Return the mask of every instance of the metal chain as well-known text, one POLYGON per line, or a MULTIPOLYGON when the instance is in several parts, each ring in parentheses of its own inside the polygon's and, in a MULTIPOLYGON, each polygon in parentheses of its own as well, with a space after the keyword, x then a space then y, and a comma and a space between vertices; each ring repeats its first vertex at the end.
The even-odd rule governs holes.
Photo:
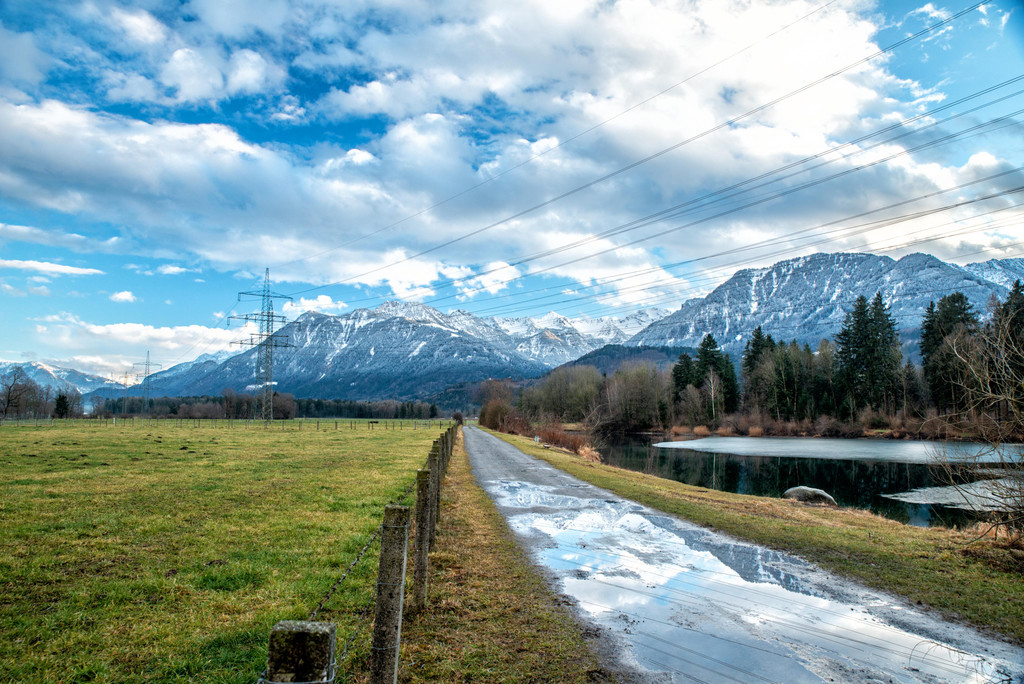
MULTIPOLYGON (((371 537, 360 551, 341 577, 335 581, 310 615, 309 621, 314 621, 317 615, 336 590, 344 581, 354 568, 357 563, 361 560, 371 545, 380 535, 384 526, 380 525, 375 531, 371 537)), ((412 493, 416 486, 415 480, 403 493, 387 505, 392 505, 402 502, 412 493)))
POLYGON ((363 557, 373 542, 379 538, 383 528, 383 524, 376 529, 371 537, 360 551, 356 557, 341 576, 335 581, 310 615, 309 621, 314 621, 318 613, 332 596, 335 591, 343 582, 352 571, 356 565, 363 557))

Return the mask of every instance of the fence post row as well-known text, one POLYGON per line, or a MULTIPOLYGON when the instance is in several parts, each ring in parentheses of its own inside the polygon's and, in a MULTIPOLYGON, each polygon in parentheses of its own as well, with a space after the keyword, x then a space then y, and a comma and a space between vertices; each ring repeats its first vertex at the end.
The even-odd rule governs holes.
MULTIPOLYGON (((398 664, 408 552, 410 510, 407 506, 389 505, 385 507, 383 524, 380 529, 381 543, 371 653, 370 684, 397 683, 398 664)), ((280 621, 271 632, 266 671, 257 684, 276 682, 314 682, 326 684, 335 680, 336 626, 332 623, 305 621, 280 621)), ((423 610, 426 605, 429 564, 429 551, 433 548, 437 527, 441 485, 450 462, 458 425, 452 425, 432 445, 425 468, 416 472, 416 524, 412 611, 423 610)), ((355 429, 354 421, 349 425, 355 429)))

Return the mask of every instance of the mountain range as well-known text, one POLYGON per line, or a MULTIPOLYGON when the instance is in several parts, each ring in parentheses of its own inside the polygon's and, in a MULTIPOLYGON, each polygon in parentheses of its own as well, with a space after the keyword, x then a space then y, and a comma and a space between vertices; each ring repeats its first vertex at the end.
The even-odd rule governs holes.
MULTIPOLYGON (((458 383, 478 382, 489 377, 533 377, 609 345, 620 347, 696 347, 709 331, 726 350, 737 357, 756 325, 777 339, 817 345, 822 338, 834 338, 857 296, 880 293, 897 322, 907 355, 914 356, 921 319, 928 303, 954 291, 962 291, 983 315, 991 297, 1004 299, 1013 280, 1024 279, 1024 259, 993 260, 960 266, 920 253, 898 259, 863 253, 821 253, 782 261, 768 267, 740 270, 705 296, 687 300, 674 312, 651 308, 624 318, 570 318, 553 312, 540 317, 483 318, 461 310, 445 313, 424 304, 395 302, 338 315, 308 311, 278 331, 292 346, 276 350, 274 369, 277 388, 300 396, 348 399, 426 399, 458 383)), ((206 355, 151 376, 151 394, 172 396, 218 394, 225 388, 253 392, 256 349, 234 354, 206 355)), ((111 394, 124 390, 123 385, 78 371, 37 363, 0 365, 0 376, 19 364, 40 384, 58 387, 72 385, 84 393, 111 394)), ((620 348, 613 356, 625 358, 620 348)))
POLYGON ((794 340, 816 346, 823 338, 834 338, 859 294, 870 299, 879 292, 897 324, 907 354, 914 357, 922 317, 929 302, 956 291, 963 292, 983 317, 991 297, 1004 298, 1015 279, 1024 280, 1024 259, 993 260, 961 266, 944 262, 933 256, 917 253, 895 260, 889 257, 860 253, 820 253, 779 262, 769 267, 740 270, 706 296, 687 300, 679 309, 644 329, 626 343, 631 345, 670 346, 697 346, 707 332, 729 353, 740 354, 750 334, 759 324, 764 332, 782 340, 794 340))

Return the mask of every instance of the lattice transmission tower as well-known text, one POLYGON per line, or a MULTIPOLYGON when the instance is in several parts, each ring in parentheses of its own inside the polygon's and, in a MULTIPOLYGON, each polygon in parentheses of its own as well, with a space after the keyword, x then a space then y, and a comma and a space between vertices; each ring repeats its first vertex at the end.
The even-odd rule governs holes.
POLYGON ((152 368, 162 368, 162 364, 151 362, 150 357, 150 353, 148 350, 145 362, 135 362, 132 366, 140 366, 143 372, 136 374, 136 380, 141 380, 142 388, 142 413, 144 414, 149 410, 150 392, 150 376, 152 368))
POLYGON ((286 322, 286 317, 274 313, 273 299, 292 299, 291 297, 273 292, 270 288, 269 268, 266 268, 263 290, 238 292, 238 302, 257 300, 261 301, 261 311, 234 316, 230 318, 258 323, 258 332, 250 333, 249 339, 241 340, 234 343, 246 346, 255 346, 257 350, 257 357, 255 369, 256 386, 262 388, 261 409, 261 417, 264 422, 273 421, 273 395, 274 391, 273 368, 274 348, 294 347, 286 336, 275 329, 286 322))

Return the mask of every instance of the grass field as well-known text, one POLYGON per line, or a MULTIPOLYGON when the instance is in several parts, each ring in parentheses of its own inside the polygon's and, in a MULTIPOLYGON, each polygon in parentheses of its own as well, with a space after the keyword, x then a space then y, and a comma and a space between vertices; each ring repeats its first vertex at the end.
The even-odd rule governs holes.
POLYGON ((959 618, 1017 643, 1024 643, 1024 554, 1020 549, 1006 548, 987 539, 972 543, 974 536, 961 531, 909 526, 860 510, 813 507, 777 499, 741 495, 699 488, 649 475, 587 462, 577 456, 537 447, 531 439, 494 433, 529 454, 535 455, 579 478, 649 506, 750 541, 797 554, 831 570, 937 610, 952 618, 959 618))
MULTIPOLYGON (((0 682, 253 682, 264 666, 269 629, 280 619, 304 619, 378 525, 385 504, 399 496, 413 480, 440 428, 392 430, 360 428, 334 430, 334 421, 275 424, 273 428, 205 421, 183 423, 138 423, 0 427, 0 530, 0 682)), ((338 622, 339 638, 346 636, 356 608, 364 603, 377 570, 374 552, 317 617, 338 622)))

